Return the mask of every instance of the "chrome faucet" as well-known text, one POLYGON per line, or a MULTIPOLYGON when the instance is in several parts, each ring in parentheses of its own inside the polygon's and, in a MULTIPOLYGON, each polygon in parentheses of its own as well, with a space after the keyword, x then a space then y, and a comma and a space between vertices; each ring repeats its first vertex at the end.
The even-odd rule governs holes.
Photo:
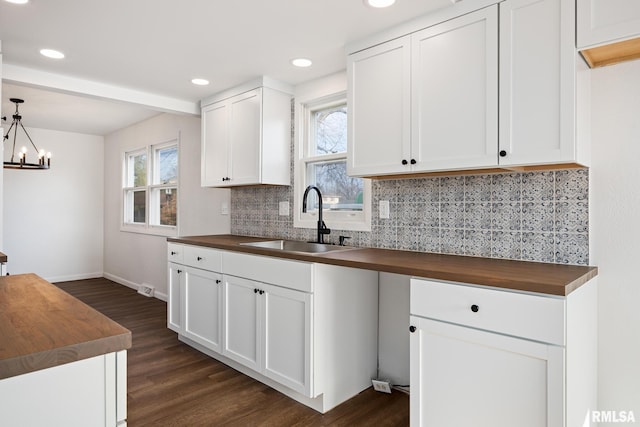
POLYGON ((317 243, 324 243, 324 234, 330 234, 331 230, 327 228, 323 220, 323 207, 322 196, 321 192, 319 188, 313 185, 309 185, 305 190, 303 197, 302 213, 307 213, 307 199, 309 191, 313 189, 317 192, 318 198, 318 206, 319 214, 318 212, 317 231, 317 243))

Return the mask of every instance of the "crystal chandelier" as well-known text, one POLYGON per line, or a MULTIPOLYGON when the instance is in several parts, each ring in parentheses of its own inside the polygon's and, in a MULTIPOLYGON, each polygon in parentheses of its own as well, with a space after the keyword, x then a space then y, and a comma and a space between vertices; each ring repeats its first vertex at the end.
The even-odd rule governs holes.
MULTIPOLYGON (((51 153, 47 153, 43 150, 39 150, 22 124, 22 117, 19 113, 18 106, 25 101, 17 98, 10 98, 11 102, 15 103, 16 107, 12 122, 7 132, 4 136, 4 141, 9 140, 12 129, 14 132, 12 139, 13 143, 12 153, 10 161, 4 161, 4 168, 15 169, 50 169, 51 153), (18 126, 22 129, 35 150, 38 159, 38 163, 29 163, 27 160, 27 148, 23 147, 18 153, 18 161, 15 160, 16 150, 16 142, 18 130, 18 126)), ((1 119, 6 121, 6 116, 1 119)))

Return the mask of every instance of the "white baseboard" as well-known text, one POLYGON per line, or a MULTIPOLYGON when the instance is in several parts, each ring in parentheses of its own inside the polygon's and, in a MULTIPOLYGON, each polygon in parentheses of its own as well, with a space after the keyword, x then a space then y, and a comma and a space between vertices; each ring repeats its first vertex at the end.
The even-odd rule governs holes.
MULTIPOLYGON (((138 291, 140 284, 135 283, 118 276, 110 273, 104 272, 101 276, 113 281, 117 283, 128 287, 134 290, 138 291)), ((156 291, 154 293, 154 297, 163 301, 167 302, 168 299, 167 294, 156 291)))

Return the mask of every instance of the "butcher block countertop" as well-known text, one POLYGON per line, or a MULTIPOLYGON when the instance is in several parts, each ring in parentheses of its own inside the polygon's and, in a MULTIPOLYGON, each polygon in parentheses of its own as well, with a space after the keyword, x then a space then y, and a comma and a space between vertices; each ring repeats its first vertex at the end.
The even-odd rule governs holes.
POLYGON ((395 250, 368 248, 361 248, 318 254, 309 254, 274 250, 240 245, 240 243, 274 240, 277 238, 262 238, 228 235, 209 235, 172 238, 168 238, 169 242, 180 243, 269 256, 394 273, 433 279, 473 284, 515 290, 561 296, 567 295, 597 275, 597 267, 567 265, 452 255, 395 250))
POLYGON ((0 277, 0 379, 6 378, 130 348, 132 343, 131 332, 107 317, 33 273, 0 277))

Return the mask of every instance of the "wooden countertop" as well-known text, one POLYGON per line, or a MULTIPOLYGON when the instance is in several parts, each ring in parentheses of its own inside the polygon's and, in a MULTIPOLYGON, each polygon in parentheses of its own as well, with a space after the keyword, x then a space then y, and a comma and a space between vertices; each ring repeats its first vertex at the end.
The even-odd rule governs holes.
POLYGON ((322 263, 443 280, 561 296, 567 295, 597 275, 597 267, 567 265, 441 254, 370 248, 362 248, 319 254, 308 254, 288 252, 238 245, 247 242, 273 240, 277 239, 227 235, 210 235, 173 238, 168 238, 170 242, 181 243, 297 260, 322 263))
POLYGON ((132 343, 131 332, 107 317, 33 273, 0 277, 0 379, 6 378, 38 370, 130 348, 132 343))

